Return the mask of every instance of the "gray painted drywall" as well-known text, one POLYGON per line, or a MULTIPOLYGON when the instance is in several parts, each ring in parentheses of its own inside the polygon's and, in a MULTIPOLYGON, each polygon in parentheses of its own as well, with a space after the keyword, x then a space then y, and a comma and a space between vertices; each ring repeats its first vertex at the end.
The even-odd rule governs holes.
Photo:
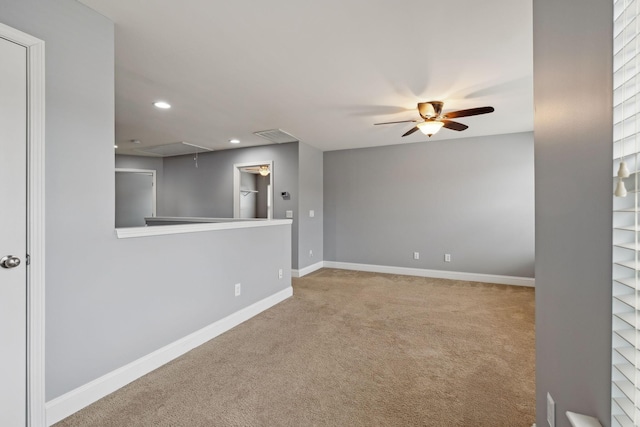
POLYGON ((298 269, 302 269, 310 265, 323 261, 324 248, 323 243, 323 228, 324 218, 323 213, 324 209, 323 200, 323 152, 307 144, 299 142, 299 210, 298 233, 299 238, 298 247, 298 269), (309 216, 309 210, 314 210, 314 217, 309 216), (309 256, 309 251, 313 251, 313 256, 309 256))
POLYGON ((332 261, 525 277, 534 277, 534 195, 533 134, 522 133, 441 141, 434 139, 421 143, 329 152, 324 152, 324 260, 332 261), (444 253, 452 254, 452 262, 444 263, 444 253), (420 260, 413 260, 413 252, 420 252, 420 260))
POLYGON ((292 230, 292 268, 297 268, 298 226, 297 212, 298 194, 298 143, 281 144, 220 151, 209 153, 201 153, 198 158, 198 165, 196 169, 193 155, 170 157, 164 158, 163 201, 163 215, 170 216, 233 218, 233 164, 240 163, 257 162, 273 160, 273 172, 272 176, 274 191, 273 216, 276 220, 285 218, 285 210, 294 210, 292 230), (284 200, 279 194, 284 191, 290 192, 291 200, 284 200))
POLYGON ((281 226, 117 240, 114 231, 114 25, 107 19, 74 0, 0 0, 0 21, 46 42, 46 386, 46 399, 50 400, 127 364, 255 302, 290 286, 291 231, 289 226, 281 226), (242 282, 242 296, 234 297, 233 284, 242 282), (278 280, 277 265, 285 270, 285 278, 278 280))
POLYGON ((537 425, 546 425, 546 393, 550 392, 556 403, 557 427, 566 427, 570 425, 563 413, 569 410, 596 416, 605 427, 610 425, 611 326, 612 152, 612 2, 597 0, 535 0, 533 4, 534 58, 536 216, 536 337, 537 425))
POLYGON ((115 155, 115 167, 118 168, 143 169, 152 170, 156 170, 156 175, 157 181, 161 179, 163 172, 163 158, 157 157, 122 155, 115 155))
POLYGON ((115 155, 115 167, 118 168, 143 169, 156 171, 156 214, 160 216, 164 215, 162 211, 163 204, 164 204, 162 191, 163 183, 163 159, 156 157, 137 156, 125 155, 115 155))

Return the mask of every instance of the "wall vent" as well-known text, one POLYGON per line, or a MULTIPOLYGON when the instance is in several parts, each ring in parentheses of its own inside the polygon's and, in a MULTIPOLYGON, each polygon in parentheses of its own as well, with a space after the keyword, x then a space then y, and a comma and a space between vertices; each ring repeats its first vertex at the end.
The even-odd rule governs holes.
POLYGON ((167 157, 191 154, 199 153, 205 151, 213 151, 213 149, 185 142, 178 142, 169 144, 139 148, 134 151, 145 154, 162 157, 167 157))
POLYGON ((272 142, 280 144, 281 143, 298 142, 299 139, 288 133, 280 129, 270 129, 272 130, 267 130, 255 132, 253 133, 256 135, 266 139, 272 142))

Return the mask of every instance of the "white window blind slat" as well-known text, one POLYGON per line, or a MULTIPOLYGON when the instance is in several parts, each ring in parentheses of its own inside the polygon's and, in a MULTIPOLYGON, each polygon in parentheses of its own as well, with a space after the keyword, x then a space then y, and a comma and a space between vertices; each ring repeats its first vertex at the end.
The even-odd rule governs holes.
POLYGON ((632 308, 636 310, 639 308, 636 306, 638 297, 636 293, 631 293, 633 294, 619 295, 615 296, 615 299, 622 302, 632 308))
POLYGON ((635 377, 638 373, 637 369, 632 365, 629 363, 621 363, 619 364, 615 364, 614 367, 629 381, 634 381, 635 377))
POLYGON ((624 226, 614 227, 614 229, 618 230, 631 231, 636 232, 640 231, 640 224, 632 224, 634 225, 624 226))
POLYGON ((636 260, 632 260, 628 261, 619 261, 614 264, 619 265, 627 268, 633 270, 637 271, 640 270, 640 263, 636 260))
POLYGON ((618 422, 621 427, 634 427, 634 423, 633 422, 630 418, 625 415, 618 415, 613 417, 618 422))
POLYGON ((631 401, 625 397, 614 398, 614 402, 622 409, 624 415, 630 418, 630 419, 635 427, 635 422, 633 421, 634 417, 635 408, 632 401, 631 401))
POLYGON ((638 356, 638 352, 635 348, 631 347, 616 347, 614 350, 626 360, 634 366, 635 366, 635 360, 636 360, 638 356))
POLYGON ((623 278, 619 278, 615 279, 615 282, 629 287, 632 289, 636 289, 637 291, 636 284, 636 278, 634 277, 628 278, 630 277, 625 277, 623 278))
POLYGON ((629 243, 619 243, 615 244, 615 246, 623 249, 627 249, 635 251, 639 250, 640 246, 636 242, 633 242, 629 243))
POLYGON ((632 406, 638 407, 638 403, 639 402, 635 401, 637 394, 638 389, 634 386, 633 382, 626 379, 623 380, 614 381, 614 385, 620 390, 629 401, 632 406))
POLYGON ((623 321, 633 328, 638 330, 638 319, 635 310, 633 311, 629 311, 621 313, 617 313, 613 315, 623 321))
MULTIPOLYGON (((636 331, 631 329, 615 329, 615 334, 620 337, 628 343, 635 347, 636 344, 636 331)), ((627 355, 631 357, 629 361, 635 365, 635 354, 631 354, 626 351, 625 348, 616 348, 617 351, 622 354, 626 357, 627 355)))

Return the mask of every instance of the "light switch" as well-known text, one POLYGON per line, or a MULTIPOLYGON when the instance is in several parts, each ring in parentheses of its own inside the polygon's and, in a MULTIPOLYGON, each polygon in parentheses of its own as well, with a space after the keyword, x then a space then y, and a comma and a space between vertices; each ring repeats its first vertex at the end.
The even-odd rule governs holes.
POLYGON ((285 214, 286 218, 293 218, 293 211, 291 210, 286 210, 285 214))
POLYGON ((314 210, 310 210, 309 213, 309 217, 313 218, 314 216, 315 218, 315 214, 314 210))

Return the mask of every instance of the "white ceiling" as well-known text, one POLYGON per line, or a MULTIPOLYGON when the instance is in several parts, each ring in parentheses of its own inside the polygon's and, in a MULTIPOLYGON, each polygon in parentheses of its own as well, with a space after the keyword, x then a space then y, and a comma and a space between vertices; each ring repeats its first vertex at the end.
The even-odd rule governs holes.
POLYGON ((182 141, 218 150, 270 143, 252 132, 279 127, 307 143, 324 151, 425 141, 428 137, 418 132, 404 138, 400 137, 413 123, 373 126, 376 122, 417 119, 416 102, 443 100, 445 111, 484 106, 496 107, 493 114, 456 119, 470 127, 464 133, 443 129, 431 139, 446 139, 533 130, 532 0, 457 0, 445 2, 418 0, 244 0, 222 1, 200 0, 80 0, 115 22, 116 50, 116 136, 119 153, 133 153, 131 139, 141 140, 141 145, 154 146, 182 141), (151 105, 155 100, 165 100, 173 104, 170 110, 159 110, 151 105), (241 139, 240 145, 228 144, 231 137, 241 139))

